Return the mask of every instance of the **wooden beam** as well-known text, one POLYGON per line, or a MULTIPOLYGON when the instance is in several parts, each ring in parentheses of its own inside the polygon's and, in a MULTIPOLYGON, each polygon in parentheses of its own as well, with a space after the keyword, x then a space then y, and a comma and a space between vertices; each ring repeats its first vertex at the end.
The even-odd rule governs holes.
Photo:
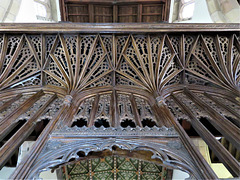
POLYGON ((55 94, 35 113, 37 114, 34 114, 32 118, 31 118, 14 134, 0 149, 0 170, 8 160, 14 153, 19 147, 28 137, 33 131, 36 125, 36 121, 42 114, 46 112, 47 108, 56 98, 57 97, 56 94, 55 94))
POLYGON ((161 108, 165 110, 162 113, 174 127, 179 134, 181 140, 183 144, 188 152, 190 156, 194 161, 194 163, 199 171, 198 173, 201 175, 201 179, 219 179, 206 161, 193 143, 192 141, 186 133, 184 129, 182 127, 174 117, 166 105, 163 104, 161 108))
POLYGON ((9 100, 3 104, 0 108, 0 112, 1 112, 7 109, 12 103, 16 101, 22 97, 22 94, 18 94, 18 95, 9 100))
POLYGON ((38 99, 40 99, 41 96, 44 95, 44 92, 41 90, 39 91, 28 99, 16 109, 13 111, 0 121, 0 132, 3 132, 0 134, 4 134, 4 133, 8 126, 22 114, 26 112, 38 99))
POLYGON ((99 101, 99 95, 98 93, 95 97, 95 100, 93 101, 92 108, 88 123, 88 127, 90 127, 94 125, 94 122, 96 114, 98 109, 99 101))
POLYGON ((11 33, 15 32, 22 33, 40 33, 44 32, 49 34, 52 33, 100 33, 108 34, 117 33, 125 34, 128 33, 161 33, 166 32, 164 33, 177 32, 215 32, 213 33, 222 32, 227 32, 225 33, 234 32, 238 32, 240 29, 238 23, 226 24, 220 24, 222 23, 217 24, 195 23, 191 24, 177 23, 176 24, 172 23, 143 23, 145 24, 137 23, 79 23, 23 23, 2 23, 0 26, 0 32, 4 32, 11 33))
POLYGON ((220 142, 216 140, 216 139, 207 129, 194 115, 190 109, 185 105, 176 97, 173 95, 171 95, 171 96, 185 114, 189 116, 191 120, 191 123, 194 128, 197 132, 208 145, 211 149, 221 161, 227 168, 232 174, 234 177, 238 177, 240 172, 240 166, 238 162, 225 148, 220 142))
POLYGON ((112 92, 111 103, 111 108, 112 120, 111 124, 112 122, 112 127, 118 127, 120 126, 119 121, 120 123, 119 112, 118 107, 117 94, 115 89, 114 88, 112 92))
POLYGON ((9 178, 10 179, 28 179, 27 177, 28 173, 34 162, 38 157, 44 147, 47 142, 48 137, 49 139, 49 134, 57 127, 59 120, 63 118, 67 113, 68 115, 69 109, 70 108, 67 104, 63 104, 63 105, 53 118, 47 125, 44 129, 41 134, 38 138, 36 142, 33 146, 31 150, 24 158, 22 162, 18 165, 16 169, 13 173, 9 178))
POLYGON ((211 100, 217 104, 217 106, 219 106, 226 110, 232 114, 236 117, 237 117, 237 119, 233 119, 234 123, 237 124, 240 128, 240 114, 230 107, 229 107, 222 102, 218 100, 218 99, 206 92, 205 91, 204 95, 211 100))
POLYGON ((138 112, 137 105, 134 97, 132 93, 130 96, 130 100, 132 108, 133 113, 135 118, 136 124, 137 126, 144 127, 142 125, 141 118, 138 112))
POLYGON ((184 88, 184 94, 190 99, 202 110, 207 112, 211 118, 209 120, 210 123, 225 137, 231 142, 232 142, 235 147, 239 149, 240 147, 240 129, 232 123, 227 119, 221 115, 206 103, 204 102, 190 91, 186 88, 184 88))

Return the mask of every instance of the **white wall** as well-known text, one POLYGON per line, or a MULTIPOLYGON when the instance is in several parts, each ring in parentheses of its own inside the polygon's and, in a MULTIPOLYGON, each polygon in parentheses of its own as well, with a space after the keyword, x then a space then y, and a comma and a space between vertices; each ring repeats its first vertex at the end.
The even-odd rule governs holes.
POLYGON ((180 170, 174 169, 173 172, 172 180, 184 180, 189 177, 189 174, 180 170))

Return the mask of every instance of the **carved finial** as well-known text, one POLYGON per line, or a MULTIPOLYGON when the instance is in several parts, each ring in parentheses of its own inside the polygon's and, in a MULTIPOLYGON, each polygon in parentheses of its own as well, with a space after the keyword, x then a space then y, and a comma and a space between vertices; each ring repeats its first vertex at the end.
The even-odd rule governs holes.
POLYGON ((158 96, 156 99, 158 106, 161 106, 166 105, 165 100, 165 98, 161 96, 158 96))
POLYGON ((65 105, 70 106, 71 103, 73 98, 71 95, 66 95, 64 99, 64 104, 67 104, 65 105))

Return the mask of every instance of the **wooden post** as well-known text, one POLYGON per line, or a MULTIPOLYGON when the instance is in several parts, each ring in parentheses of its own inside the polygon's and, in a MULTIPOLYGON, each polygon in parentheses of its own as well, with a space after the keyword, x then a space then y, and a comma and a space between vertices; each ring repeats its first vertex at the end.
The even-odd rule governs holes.
POLYGON ((132 108, 136 123, 137 126, 144 127, 142 125, 140 116, 137 109, 137 105, 135 100, 133 94, 130 95, 130 100, 132 108))
POLYGON ((117 127, 121 124, 119 124, 120 121, 118 107, 117 94, 115 89, 113 89, 112 94, 111 102, 112 118, 112 127, 117 127))
POLYGON ((19 164, 14 172, 9 178, 12 179, 26 179, 27 176, 29 172, 29 170, 34 162, 38 157, 46 143, 47 143, 47 139, 49 138, 49 134, 55 129, 59 120, 63 118, 69 111, 70 106, 67 104, 63 104, 63 105, 53 118, 47 125, 44 129, 40 136, 38 138, 35 144, 33 145, 32 149, 29 153, 29 154, 24 157, 23 161, 19 164))
POLYGON ((95 97, 95 100, 93 102, 92 109, 89 120, 88 125, 88 127, 90 127, 94 125, 94 121, 96 113, 97 113, 99 101, 99 95, 98 93, 95 97))

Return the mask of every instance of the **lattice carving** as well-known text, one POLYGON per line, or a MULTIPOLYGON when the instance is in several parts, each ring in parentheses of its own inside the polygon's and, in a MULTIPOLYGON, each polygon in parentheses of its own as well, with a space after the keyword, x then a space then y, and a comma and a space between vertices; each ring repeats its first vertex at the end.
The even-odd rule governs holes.
POLYGON ((209 105, 215 110, 221 114, 223 115, 232 117, 232 114, 230 113, 220 106, 212 101, 208 98, 203 95, 204 94, 199 93, 195 93, 198 97, 199 98, 203 101, 209 105))
POLYGON ((209 36, 201 36, 197 39, 196 46, 192 52, 193 52, 187 66, 189 71, 198 76, 226 89, 230 89, 233 91, 239 90, 239 80, 238 82, 239 77, 236 73, 239 65, 239 49, 235 47, 239 47, 239 43, 236 39, 235 35, 229 38, 224 36, 209 36))
POLYGON ((181 99, 181 100, 186 106, 190 108, 191 106, 191 110, 195 116, 195 117, 199 118, 204 117, 208 117, 208 114, 204 111, 200 110, 195 103, 190 100, 187 96, 182 93, 178 93, 177 95, 176 93, 176 97, 179 99, 181 99))
POLYGON ((30 97, 32 96, 28 94, 24 94, 21 98, 12 103, 7 109, 0 113, 0 120, 1 120, 5 117, 12 112, 22 104, 30 97))
POLYGON ((115 85, 120 86, 131 86, 149 91, 150 92, 155 92, 160 95, 164 88, 168 86, 173 86, 185 81, 190 85, 210 86, 235 91, 239 89, 240 77, 240 68, 239 41, 236 35, 230 37, 214 35, 201 35, 197 36, 193 35, 164 35, 160 34, 156 35, 79 35, 65 34, 63 35, 25 35, 21 36, 17 35, 11 36, 4 35, 0 36, 0 49, 6 49, 6 51, 1 53, 1 62, 0 89, 13 88, 40 85, 49 85, 58 86, 65 89, 68 93, 74 90, 81 91, 90 88, 115 85), (183 63, 185 63, 186 79, 180 73, 183 69, 183 63))
POLYGON ((189 84, 198 85, 205 86, 218 87, 220 87, 215 84, 206 80, 195 75, 190 72, 186 72, 185 75, 186 73, 186 77, 185 82, 189 84))
POLYGON ((66 46, 67 50, 70 60, 71 64, 70 65, 72 69, 74 74, 76 73, 76 63, 77 55, 76 57, 77 51, 77 36, 75 35, 66 35, 65 34, 64 39, 66 43, 66 46))
POLYGON ((45 41, 45 46, 46 54, 45 58, 47 59, 52 48, 53 48, 54 42, 56 39, 56 35, 46 35, 45 37, 44 35, 45 41))
MULTIPOLYGON (((240 106, 239 106, 234 103, 230 101, 225 98, 217 96, 212 96, 221 102, 228 107, 234 110, 239 113, 240 106)), ((232 115, 228 115, 231 117, 232 117, 232 115)), ((227 111, 226 114, 229 114, 227 111)), ((226 112, 224 111, 223 111, 224 113, 226 112)), ((235 118, 234 116, 233 118, 235 118)))
POLYGON ((100 78, 96 81, 92 83, 88 86, 85 88, 96 87, 111 86, 112 86, 112 84, 113 78, 111 73, 109 73, 104 76, 100 78))
POLYGON ((122 94, 118 94, 118 105, 120 120, 121 121, 128 119, 129 120, 133 120, 134 118, 133 112, 130 100, 129 101, 130 97, 129 95, 122 94))
POLYGON ((185 119, 189 121, 190 121, 189 117, 183 113, 179 106, 178 106, 172 98, 167 98, 166 101, 166 103, 168 107, 172 113, 175 117, 175 118, 179 120, 181 119, 185 119))
POLYGON ((93 103, 95 98, 93 97, 92 97, 85 99, 80 105, 78 111, 74 117, 74 121, 76 121, 78 119, 82 118, 87 120, 87 121, 89 120, 92 109, 93 103))
POLYGON ((121 62, 120 61, 120 57, 121 59, 122 53, 123 51, 127 41, 129 37, 127 36, 117 36, 116 39, 117 39, 116 46, 119 48, 116 49, 117 53, 117 63, 121 62))
POLYGON ((103 94, 105 95, 100 95, 99 99, 98 108, 94 118, 96 122, 99 119, 104 119, 108 121, 109 122, 110 122, 111 116, 111 108, 112 108, 110 104, 111 100, 111 94, 103 94))
POLYGON ((30 35, 27 37, 31 40, 29 41, 32 45, 32 46, 34 49, 36 53, 38 60, 41 60, 42 58, 42 36, 40 35, 30 35))
POLYGON ((118 85, 129 86, 133 86, 134 87, 135 86, 139 88, 141 88, 141 86, 139 84, 135 83, 127 78, 124 77, 118 74, 117 73, 116 80, 116 84, 118 85))
POLYGON ((64 100, 63 98, 59 98, 59 97, 56 99, 48 106, 46 112, 37 120, 39 121, 43 119, 47 119, 51 120, 56 114, 61 107, 62 107, 64 100))
POLYGON ((171 36, 169 37, 171 41, 171 43, 176 53, 179 54, 180 53, 180 49, 181 37, 179 36, 171 36))
POLYGON ((37 73, 37 74, 29 78, 27 78, 27 79, 20 82, 12 85, 11 88, 18 87, 25 87, 32 86, 36 86, 40 85, 41 81, 41 77, 40 73, 37 73))
POLYGON ((185 35, 184 38, 184 52, 186 60, 188 60, 188 57, 193 47, 194 43, 196 39, 196 37, 194 36, 185 35))
POLYGON ((15 121, 16 122, 21 119, 25 119, 27 120, 31 118, 44 104, 45 103, 50 99, 51 95, 47 94, 45 94, 45 95, 41 97, 38 101, 33 104, 31 108, 27 110, 24 114, 20 115, 15 121))
POLYGON ((150 121, 154 121, 156 122, 155 116, 154 115, 148 102, 145 100, 141 98, 137 97, 135 97, 135 99, 137 106, 138 112, 140 116, 142 122, 145 119, 152 120, 150 121))
MULTIPOLYGON (((8 37, 7 50, 5 58, 3 61, 2 72, 4 72, 4 71, 8 65, 14 54, 20 42, 21 38, 21 36, 17 35, 19 36, 12 36, 8 37)), ((2 53, 4 53, 3 51, 2 53)))

